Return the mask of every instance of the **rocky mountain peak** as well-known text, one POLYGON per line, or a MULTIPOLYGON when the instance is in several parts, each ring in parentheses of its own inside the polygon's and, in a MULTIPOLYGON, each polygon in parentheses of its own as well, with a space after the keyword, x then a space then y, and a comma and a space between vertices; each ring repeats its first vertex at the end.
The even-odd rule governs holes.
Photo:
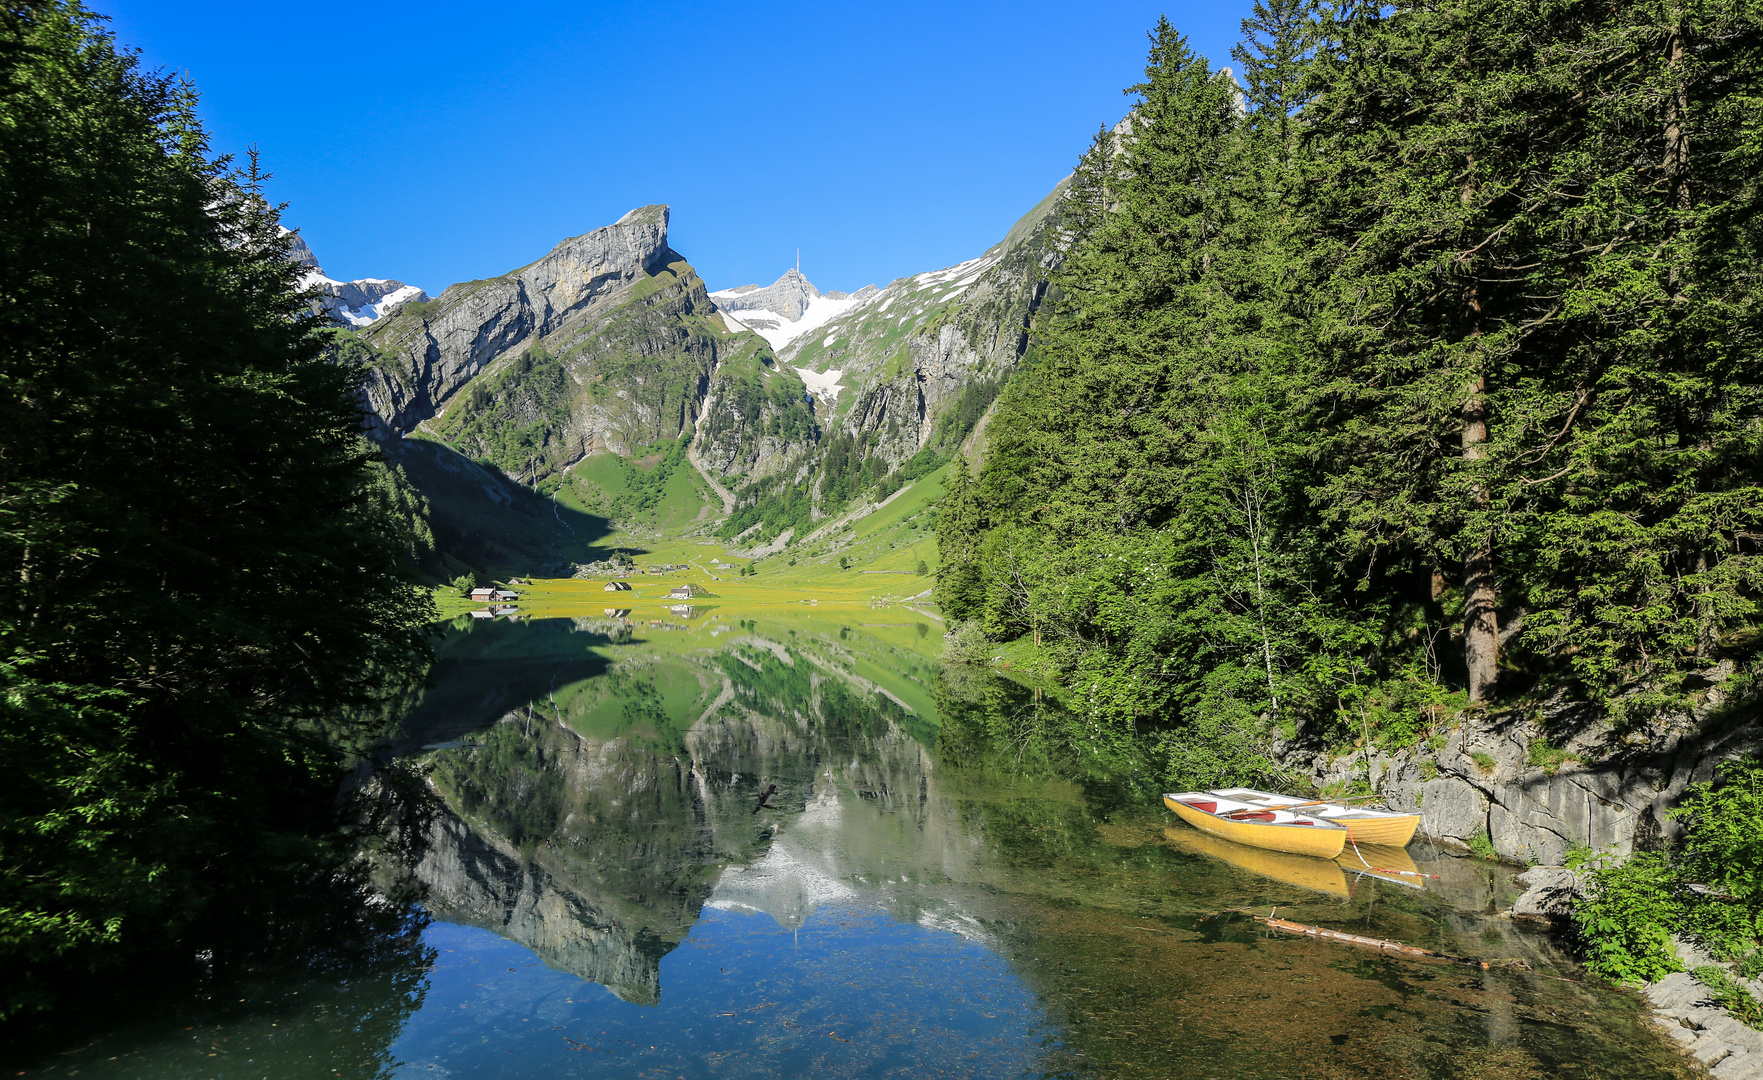
MULTIPOLYGON (((505 279, 519 278, 547 294, 556 293, 551 306, 560 311, 572 309, 584 299, 597 294, 607 282, 626 283, 638 274, 651 273, 669 261, 668 233, 671 209, 663 203, 632 209, 614 223, 562 241, 543 258, 509 275, 505 279)), ((475 282, 449 289, 475 289, 475 282)))
POLYGON ((374 323, 398 304, 414 300, 420 301, 430 299, 421 288, 390 279, 360 279, 352 281, 339 281, 326 276, 313 251, 303 238, 284 229, 284 234, 289 236, 288 259, 308 269, 299 282, 302 288, 315 289, 322 295, 314 302, 314 311, 327 315, 337 325, 359 327, 374 323))
POLYGON ((812 300, 821 296, 821 292, 797 269, 791 268, 769 286, 747 285, 711 293, 711 297, 720 309, 726 312, 768 312, 791 322, 799 321, 807 311, 812 300))
POLYGON ((626 300, 632 287, 659 274, 683 290, 703 287, 668 243, 669 207, 657 204, 633 209, 611 225, 563 240, 539 260, 496 277, 450 285, 430 307, 398 314, 366 332, 367 339, 381 355, 384 370, 368 388, 368 400, 375 416, 374 429, 382 437, 401 436, 436 414, 464 384, 503 356, 526 349, 533 341, 547 341, 547 347, 562 353, 581 336, 593 337, 595 318, 626 300))
POLYGON ((710 293, 710 298, 734 329, 750 329, 760 334, 775 348, 780 348, 792 340, 878 295, 879 290, 872 284, 852 295, 837 291, 822 293, 798 269, 790 268, 768 287, 751 284, 710 293))

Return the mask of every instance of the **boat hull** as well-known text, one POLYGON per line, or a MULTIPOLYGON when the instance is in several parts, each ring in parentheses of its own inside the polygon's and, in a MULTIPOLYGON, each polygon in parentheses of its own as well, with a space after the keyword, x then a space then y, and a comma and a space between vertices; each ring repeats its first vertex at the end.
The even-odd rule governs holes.
POLYGON ((1343 825, 1347 828, 1349 840, 1356 843, 1404 847, 1410 842, 1420 822, 1420 814, 1407 814, 1384 810, 1372 810, 1326 801, 1309 801, 1302 797, 1285 796, 1276 793, 1246 788, 1216 789, 1210 793, 1224 798, 1277 809, 1299 810, 1306 815, 1343 825))
POLYGON ((1164 800, 1167 807, 1186 823, 1208 834, 1252 847, 1331 859, 1340 854, 1348 838, 1347 829, 1276 824, 1253 821, 1233 821, 1217 817, 1166 796, 1164 800))
POLYGON ((1406 846, 1412 838, 1420 821, 1419 815, 1396 815, 1387 817, 1365 818, 1355 818, 1344 816, 1333 819, 1346 827, 1349 839, 1358 844, 1374 844, 1400 848, 1406 846))
POLYGON ((1341 897, 1349 896, 1348 881, 1343 863, 1260 848, 1252 848, 1216 837, 1196 829, 1171 825, 1164 829, 1165 839, 1185 850, 1214 857, 1235 868, 1262 876, 1284 884, 1341 897))

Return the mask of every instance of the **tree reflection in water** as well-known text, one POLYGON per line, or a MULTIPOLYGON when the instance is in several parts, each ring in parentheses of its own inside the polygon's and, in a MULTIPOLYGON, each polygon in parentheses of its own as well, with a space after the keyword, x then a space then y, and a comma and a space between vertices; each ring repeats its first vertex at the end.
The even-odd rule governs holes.
POLYGON ((436 804, 428 817, 388 794, 404 823, 374 864, 387 896, 421 892, 430 927, 389 899, 370 909, 391 923, 330 961, 315 947, 301 971, 269 966, 231 978, 248 1002, 211 1006, 187 1032, 165 1023, 113 1034, 50 1065, 84 1075, 649 1075, 1264 1076, 1533 1076, 1573 1062, 1584 1076, 1672 1076, 1677 1061, 1624 997, 1512 971, 1466 973, 1349 954, 1313 942, 1265 940, 1231 910, 1279 905, 1294 917, 1458 952, 1527 957, 1540 972, 1575 975, 1548 939, 1488 917, 1512 891, 1504 871, 1468 859, 1425 860, 1446 881, 1423 892, 1349 874, 1349 890, 1315 891, 1166 839, 1149 768, 1129 756, 1073 754, 1094 733, 1042 694, 981 670, 939 671, 910 627, 886 641, 823 612, 791 622, 722 619, 713 611, 691 632, 652 631, 618 618, 484 623, 456 630, 394 750, 428 779, 436 804))

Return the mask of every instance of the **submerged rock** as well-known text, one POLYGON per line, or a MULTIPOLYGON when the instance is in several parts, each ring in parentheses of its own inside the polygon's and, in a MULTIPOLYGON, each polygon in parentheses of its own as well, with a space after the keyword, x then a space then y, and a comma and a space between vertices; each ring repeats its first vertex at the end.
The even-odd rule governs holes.
POLYGON ((1517 881, 1528 888, 1512 905, 1509 914, 1515 918, 1546 922, 1564 920, 1569 916, 1576 901, 1585 895, 1587 883, 1583 876, 1562 866, 1536 866, 1517 876, 1517 881))

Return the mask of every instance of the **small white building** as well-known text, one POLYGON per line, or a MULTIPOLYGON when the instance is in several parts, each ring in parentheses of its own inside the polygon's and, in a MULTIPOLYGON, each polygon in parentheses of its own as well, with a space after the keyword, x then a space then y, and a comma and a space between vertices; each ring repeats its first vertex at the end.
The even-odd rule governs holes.
POLYGON ((489 602, 494 600, 499 590, 488 587, 482 587, 471 590, 470 597, 473 601, 480 602, 489 602))
POLYGON ((631 591, 631 586, 627 581, 613 580, 607 582, 603 591, 613 592, 626 591, 631 591))

